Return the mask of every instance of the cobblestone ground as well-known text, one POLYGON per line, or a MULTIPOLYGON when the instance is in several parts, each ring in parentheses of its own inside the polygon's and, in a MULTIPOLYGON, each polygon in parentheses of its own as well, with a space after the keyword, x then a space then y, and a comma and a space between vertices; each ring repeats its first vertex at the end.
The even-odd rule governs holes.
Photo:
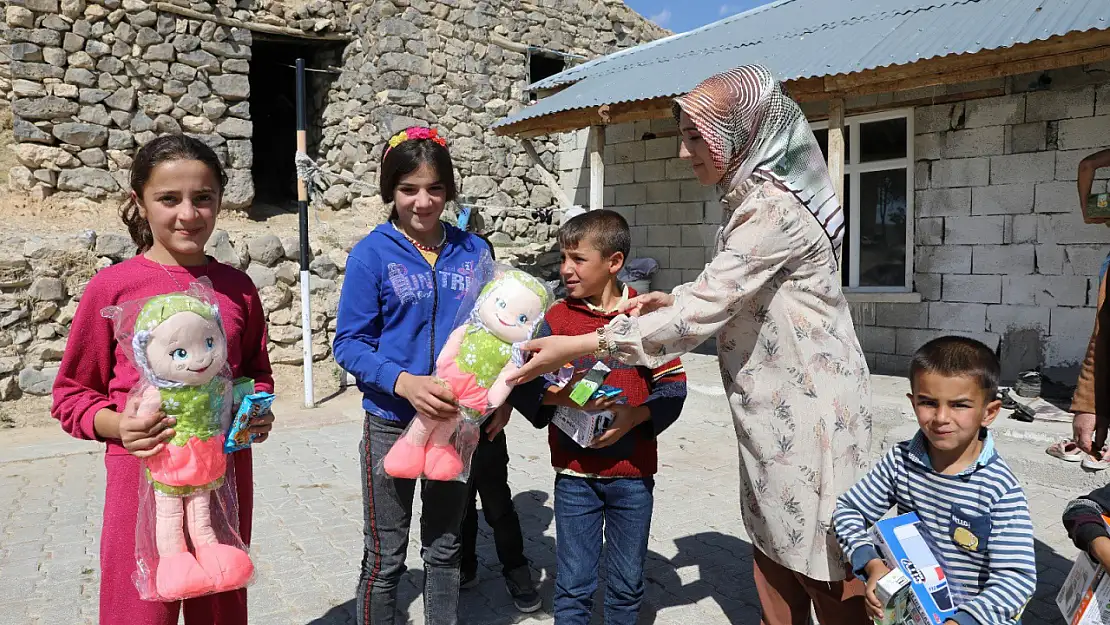
MULTIPOLYGON (((354 591, 362 550, 362 519, 357 448, 361 432, 356 402, 345 396, 310 413, 313 420, 330 413, 331 423, 314 424, 301 417, 256 449, 256 505, 253 553, 260 573, 250 592, 251 622, 261 625, 338 625, 353 622, 354 591)), ((722 396, 712 393, 714 378, 705 369, 704 382, 691 385, 709 394, 693 393, 683 416, 661 441, 662 468, 658 480, 642 623, 758 624, 758 603, 751 577, 751 549, 739 518, 735 440, 722 396)), ((69 446, 52 434, 35 444, 0 442, 0 625, 96 623, 97 557, 104 480, 101 454, 69 446)), ((554 477, 547 458, 546 437, 518 417, 510 424, 511 482, 526 539, 526 549, 545 600, 544 610, 532 616, 518 615, 505 590, 488 528, 483 523, 479 539, 481 585, 462 594, 459 622, 465 625, 497 625, 525 621, 550 622, 555 540, 551 495, 554 477)), ((1028 625, 1061 621, 1053 600, 1075 553, 1058 521, 1065 501, 1083 490, 1073 484, 1061 487, 1045 481, 1034 465, 1020 476, 1025 481, 1038 534, 1039 589, 1024 619, 1028 625)), ((412 623, 423 623, 418 532, 414 529, 399 603, 412 623)))

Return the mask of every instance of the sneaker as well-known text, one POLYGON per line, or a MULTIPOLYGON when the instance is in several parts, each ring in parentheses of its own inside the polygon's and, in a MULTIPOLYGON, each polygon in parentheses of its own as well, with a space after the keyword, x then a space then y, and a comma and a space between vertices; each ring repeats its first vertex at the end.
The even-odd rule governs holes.
POLYGON ((506 585, 516 607, 520 612, 528 614, 535 612, 542 607, 542 600, 533 584, 529 567, 525 565, 505 573, 506 585))
POLYGON ((476 572, 462 572, 460 576, 460 589, 467 590, 474 588, 480 583, 476 572))

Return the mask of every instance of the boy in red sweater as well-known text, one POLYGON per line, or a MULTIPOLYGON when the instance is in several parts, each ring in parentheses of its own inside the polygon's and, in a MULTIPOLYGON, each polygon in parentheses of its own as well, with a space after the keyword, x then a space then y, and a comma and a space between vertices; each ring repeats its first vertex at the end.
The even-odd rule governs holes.
MULTIPOLYGON (((622 390, 621 403, 590 401, 584 409, 610 409, 614 417, 610 426, 585 449, 550 422, 558 405, 579 409, 569 398, 570 383, 560 392, 541 379, 517 388, 511 401, 537 428, 548 427, 549 443, 556 476, 554 503, 557 539, 557 574, 554 599, 555 625, 587 625, 591 619, 594 592, 598 584, 598 567, 604 535, 607 577, 603 620, 609 625, 634 625, 644 593, 644 569, 653 504, 654 475, 658 469, 656 436, 672 424, 680 414, 686 395, 686 376, 678 359, 656 370, 624 365, 612 359, 604 362, 612 370, 604 383, 622 390)), ((560 272, 568 295, 548 311, 539 335, 580 335, 594 332, 615 317, 620 303, 637 294, 616 279, 630 250, 630 233, 626 220, 614 211, 601 210, 584 213, 568 221, 558 233, 563 259, 560 272)), ((590 356, 572 363, 579 373, 590 369, 596 361, 590 356)))

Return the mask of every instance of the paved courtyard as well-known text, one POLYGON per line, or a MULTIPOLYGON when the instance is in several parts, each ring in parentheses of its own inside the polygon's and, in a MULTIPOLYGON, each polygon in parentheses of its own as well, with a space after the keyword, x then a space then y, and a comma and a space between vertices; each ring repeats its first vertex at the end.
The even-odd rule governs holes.
MULTIPOLYGON (((362 553, 362 520, 357 447, 362 428, 357 396, 349 392, 311 411, 277 410, 285 426, 256 449, 256 505, 253 553, 260 574, 250 593, 251 623, 291 625, 339 625, 353 622, 353 595, 362 553)), ((751 548, 739 519, 735 438, 711 359, 688 360, 692 392, 681 420, 663 436, 647 577, 648 587, 641 623, 756 624, 760 619, 751 574, 751 548)), ((104 483, 102 456, 95 445, 72 441, 54 430, 0 435, 0 625, 48 625, 97 622, 97 555, 104 483)), ((498 625, 519 622, 550 623, 555 538, 551 496, 553 481, 544 435, 518 416, 509 426, 511 483, 526 539, 526 549, 545 600, 544 610, 528 617, 517 613, 503 587, 489 529, 482 523, 479 544, 481 585, 462 594, 459 622, 465 625, 498 625)), ((1064 431, 1063 426, 1025 429, 1001 422, 999 447, 1026 485, 1036 529, 1040 580, 1037 596, 1023 621, 1029 625, 1061 621, 1053 600, 1075 553, 1058 521, 1066 500, 1107 478, 1087 475, 1040 453, 1045 439, 1064 431)), ((876 383, 877 424, 876 449, 913 431, 911 420, 896 407, 899 381, 876 383)), ((414 528, 400 603, 411 623, 423 623, 418 531, 414 528)))

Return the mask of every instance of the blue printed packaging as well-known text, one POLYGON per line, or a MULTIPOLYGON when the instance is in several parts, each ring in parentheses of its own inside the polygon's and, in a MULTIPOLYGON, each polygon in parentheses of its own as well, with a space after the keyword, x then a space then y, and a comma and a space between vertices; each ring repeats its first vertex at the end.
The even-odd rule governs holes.
POLYGON ((224 453, 230 453, 249 448, 255 436, 249 432, 249 427, 252 419, 265 413, 273 403, 275 397, 272 393, 261 392, 248 395, 243 398, 230 425, 224 444, 224 453))
POLYGON ((913 512, 878 521, 871 529, 871 536, 888 566, 899 569, 910 581, 909 613, 904 623, 915 625, 942 625, 954 615, 958 607, 966 598, 962 589, 947 578, 944 563, 939 551, 933 544, 933 540, 917 515, 913 512))

